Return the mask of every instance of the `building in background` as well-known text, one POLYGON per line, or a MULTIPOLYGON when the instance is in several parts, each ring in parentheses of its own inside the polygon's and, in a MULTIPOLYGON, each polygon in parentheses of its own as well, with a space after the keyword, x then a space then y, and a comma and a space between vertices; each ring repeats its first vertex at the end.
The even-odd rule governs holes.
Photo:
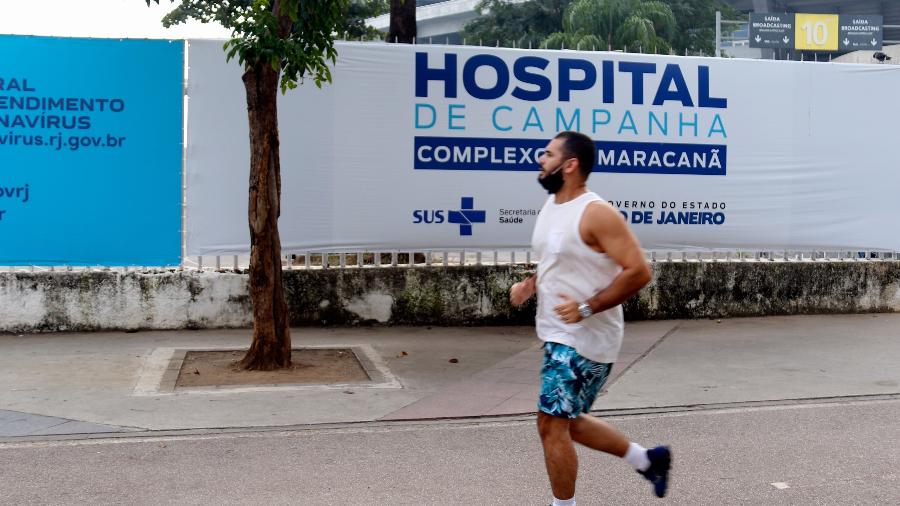
MULTIPOLYGON (((478 17, 476 9, 481 0, 417 0, 417 31, 419 41, 423 43, 440 43, 459 44, 463 42, 459 34, 466 23, 478 17)), ((369 19, 368 24, 385 33, 389 30, 390 18, 389 13, 369 19)), ((526 0, 509 0, 509 3, 521 3, 526 0)))
MULTIPOLYGON (((883 48, 877 50, 857 51, 799 51, 792 49, 768 49, 752 48, 749 39, 748 24, 729 25, 733 28, 737 25, 738 31, 724 37, 722 46, 726 55, 735 57, 754 58, 800 59, 818 61, 850 61, 858 63, 880 63, 873 56, 876 52, 881 52, 889 56, 898 54, 900 46, 900 0, 881 1, 877 0, 723 0, 743 13, 794 13, 853 15, 878 15, 883 17, 883 48)), ((896 57, 884 62, 897 62, 896 57)))
MULTIPOLYGON (((843 51, 826 52, 798 51, 791 49, 764 49, 751 47, 749 38, 748 17, 743 15, 741 19, 724 19, 721 48, 727 56, 743 58, 798 59, 821 61, 839 60, 866 63, 879 62, 872 56, 877 52, 882 52, 892 58, 884 62, 899 63, 900 57, 900 0, 723 0, 748 16, 751 13, 802 13, 856 15, 879 15, 884 18, 883 40, 884 48, 878 51, 861 51, 857 52, 843 51)), ((438 43, 459 44, 463 43, 459 33, 466 24, 478 16, 476 9, 481 0, 417 0, 417 28, 419 43, 438 43)), ((389 26, 389 14, 369 19, 369 24, 386 33, 389 26)), ((526 0, 510 0, 511 3, 520 3, 526 0)), ((491 41, 480 41, 489 45, 491 41)), ((477 41, 466 41, 470 44, 477 41)))

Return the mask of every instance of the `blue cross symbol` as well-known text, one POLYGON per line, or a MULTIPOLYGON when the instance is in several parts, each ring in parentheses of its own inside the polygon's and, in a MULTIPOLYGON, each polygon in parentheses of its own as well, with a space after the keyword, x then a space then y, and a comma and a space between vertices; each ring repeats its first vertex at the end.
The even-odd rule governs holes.
POLYGON ((462 197, 460 211, 449 211, 449 222, 460 225, 459 231, 461 236, 472 236, 472 223, 485 223, 486 219, 486 211, 482 210, 474 210, 474 197, 462 197))

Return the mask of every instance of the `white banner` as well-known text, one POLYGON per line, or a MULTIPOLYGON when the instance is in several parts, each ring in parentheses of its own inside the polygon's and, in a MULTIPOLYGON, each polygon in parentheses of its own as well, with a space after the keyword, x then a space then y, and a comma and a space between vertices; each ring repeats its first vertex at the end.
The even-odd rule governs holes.
MULTIPOLYGON (((519 50, 497 48, 339 43, 333 84, 318 89, 309 81, 280 98, 281 163, 283 178, 281 235, 284 251, 495 249, 528 248, 536 214, 547 197, 536 181, 540 149, 560 130, 580 130, 597 141, 598 161, 587 185, 620 209, 646 249, 763 250, 767 249, 842 250, 900 249, 898 139, 900 66, 696 58, 597 52, 519 50)), ((189 49, 187 192, 187 254, 236 254, 249 252, 247 216, 249 153, 245 97, 238 64, 225 64, 221 41, 190 41, 189 49)))

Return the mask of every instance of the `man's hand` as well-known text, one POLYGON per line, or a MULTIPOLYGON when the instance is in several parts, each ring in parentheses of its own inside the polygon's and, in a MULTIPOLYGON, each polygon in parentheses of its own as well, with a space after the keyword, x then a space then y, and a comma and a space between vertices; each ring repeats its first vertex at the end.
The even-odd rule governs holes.
POLYGON ((518 306, 524 303, 535 294, 535 288, 536 276, 532 276, 522 281, 513 284, 510 289, 510 303, 514 306, 518 306))
POLYGON ((579 303, 565 294, 558 294, 559 296, 564 302, 554 307, 554 311, 558 314, 560 318, 564 323, 571 324, 577 323, 583 319, 578 309, 579 303))

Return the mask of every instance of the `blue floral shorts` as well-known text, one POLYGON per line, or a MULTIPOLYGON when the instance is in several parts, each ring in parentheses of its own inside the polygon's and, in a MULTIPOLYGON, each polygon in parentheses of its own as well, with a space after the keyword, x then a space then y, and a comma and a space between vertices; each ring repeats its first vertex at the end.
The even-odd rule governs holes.
POLYGON ((538 406, 540 411, 553 416, 573 419, 583 413, 588 413, 609 375, 613 364, 595 362, 579 355, 573 347, 547 341, 544 345, 545 351, 541 373, 542 383, 538 406))

